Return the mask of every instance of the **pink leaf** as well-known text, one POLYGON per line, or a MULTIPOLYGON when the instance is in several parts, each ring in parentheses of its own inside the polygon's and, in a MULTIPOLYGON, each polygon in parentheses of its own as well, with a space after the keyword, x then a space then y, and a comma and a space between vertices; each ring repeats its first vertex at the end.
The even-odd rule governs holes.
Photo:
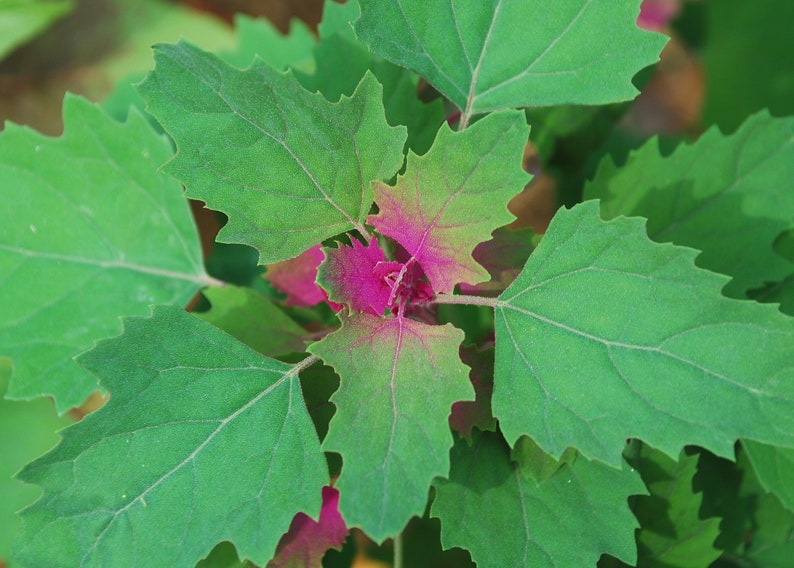
POLYGON ((680 0, 643 0, 641 7, 641 12, 637 22, 638 26, 648 30, 659 31, 664 30, 667 26, 677 15, 680 10, 680 0))
POLYGON ((326 551, 330 548, 341 549, 349 531, 338 509, 339 494, 337 490, 329 487, 323 487, 322 492, 323 503, 318 521, 313 520, 305 514, 299 513, 294 517, 289 530, 282 538, 278 544, 275 558, 267 564, 267 568, 318 568, 322 566, 322 559, 326 551))
POLYGON ((326 297, 325 293, 316 283, 318 267, 325 257, 320 245, 316 245, 294 258, 269 265, 264 277, 277 289, 287 295, 285 304, 289 306, 312 306, 324 301, 326 297))
POLYGON ((460 282, 474 284, 488 280, 489 274, 471 255, 478 243, 488 240, 492 231, 514 219, 507 209, 507 202, 523 188, 529 177, 521 168, 523 152, 529 130, 522 112, 516 111, 503 111, 490 114, 463 131, 453 132, 445 125, 440 129, 433 147, 424 156, 408 155, 405 174, 399 177, 394 188, 380 183, 375 185, 375 200, 379 207, 379 214, 368 216, 368 221, 382 234, 392 238, 402 245, 412 257, 406 264, 419 263, 435 293, 449 293, 460 282))

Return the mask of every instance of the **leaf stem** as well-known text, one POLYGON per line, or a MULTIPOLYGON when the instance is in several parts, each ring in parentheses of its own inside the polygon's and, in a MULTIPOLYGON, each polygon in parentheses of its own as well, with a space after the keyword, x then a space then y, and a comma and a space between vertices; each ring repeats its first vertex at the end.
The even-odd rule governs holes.
POLYGON ((462 304, 486 306, 494 308, 503 303, 496 298, 468 295, 438 294, 435 298, 434 302, 440 304, 462 304))
POLYGON ((207 274, 205 274, 196 281, 208 287, 224 287, 229 286, 227 282, 217 279, 207 274))
POLYGON ((317 355, 312 354, 307 357, 293 366, 292 371, 293 374, 298 374, 312 365, 317 362, 321 360, 317 355))
POLYGON ((402 532, 393 538, 394 551, 394 555, 393 568, 403 568, 403 541, 402 532))

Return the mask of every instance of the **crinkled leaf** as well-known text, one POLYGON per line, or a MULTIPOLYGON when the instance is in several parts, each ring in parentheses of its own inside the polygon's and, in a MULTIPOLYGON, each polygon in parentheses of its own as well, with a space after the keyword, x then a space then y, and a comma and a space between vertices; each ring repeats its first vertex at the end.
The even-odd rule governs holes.
POLYGON ((432 477, 448 475, 449 451, 452 442, 447 421, 453 401, 472 399, 472 390, 467 377, 468 368, 460 362, 457 351, 464 334, 450 325, 431 326, 401 317, 382 318, 363 313, 342 316, 342 328, 309 347, 309 351, 323 358, 341 377, 340 389, 330 400, 338 407, 323 445, 325 451, 339 452, 343 459, 343 473, 336 484, 341 493, 340 510, 348 525, 361 527, 376 542, 397 535, 413 515, 422 515, 432 477))
POLYGON ((186 185, 188 194, 229 215, 229 221, 217 238, 224 242, 238 242, 252 245, 260 252, 260 263, 267 264, 291 258, 327 238, 355 228, 361 230, 372 201, 371 181, 391 178, 402 164, 405 127, 389 127, 383 115, 382 89, 373 76, 367 73, 352 96, 334 104, 304 89, 290 73, 279 72, 259 61, 243 72, 186 43, 157 46, 155 53, 156 66, 139 88, 151 111, 177 143, 178 153, 165 169, 186 185))
POLYGON ((400 0, 393 2, 359 0, 363 14, 355 24, 356 34, 376 54, 419 73, 468 115, 514 107, 547 106, 573 103, 584 104, 602 104, 635 98, 637 91, 631 82, 634 73, 656 61, 667 37, 640 30, 636 24, 639 8, 639 0, 488 0, 477 2, 446 0, 428 3, 423 0, 400 0))
POLYGON ((147 313, 150 303, 186 304, 206 279, 202 262, 198 236, 180 186, 155 169, 172 154, 167 140, 153 132, 139 113, 132 112, 127 124, 119 124, 82 99, 67 97, 64 103, 65 134, 59 138, 49 138, 9 123, 0 137, 0 192, 4 211, 0 225, 0 271, 4 293, 0 297, 0 354, 13 358, 14 371, 7 395, 12 399, 27 399, 46 394, 54 395, 59 413, 82 403, 97 387, 96 380, 71 359, 100 339, 120 332, 119 316, 147 313))
POLYGON ((263 295, 249 288, 239 287, 229 285, 222 288, 208 288, 202 292, 212 305, 208 311, 194 314, 200 318, 211 323, 263 355, 275 356, 293 352, 304 352, 306 332, 287 315, 263 295))
POLYGON ((0 60, 16 48, 43 31, 54 22, 61 18, 72 10, 73 4, 71 0, 0 0, 0 60))
POLYGON ((426 104, 417 97, 419 78, 411 71, 380 58, 372 53, 356 38, 350 23, 360 15, 357 3, 352 0, 343 4, 327 0, 324 7, 323 20, 319 27, 320 42, 314 50, 316 69, 313 74, 296 73, 297 78, 307 89, 321 92, 329 101, 337 101, 341 95, 350 96, 367 70, 371 71, 383 86, 385 114, 389 124, 402 124, 408 127, 407 145, 417 154, 423 154, 432 145, 436 132, 444 119, 443 101, 437 100, 426 104))
POLYGON ((327 295, 319 288, 316 282, 319 267, 325 257, 319 244, 308 249, 296 257, 269 265, 264 276, 278 290, 286 294, 285 305, 290 306, 313 306, 325 300, 327 295))
POLYGON ((637 524, 628 507, 627 498, 631 495, 645 492, 638 474, 626 466, 616 469, 580 457, 571 465, 564 466, 545 483, 538 485, 524 477, 510 460, 509 451, 497 433, 475 433, 473 446, 459 438, 452 450, 449 480, 440 479, 435 482, 436 494, 430 513, 441 520, 443 548, 459 547, 467 549, 479 568, 518 566, 555 566, 561 568, 594 566, 601 554, 607 553, 631 563, 637 558, 633 532, 637 524))
POLYGON ((336 248, 324 248, 326 258, 319 270, 319 282, 327 292, 330 301, 348 306, 352 311, 362 311, 378 316, 382 315, 389 304, 393 288, 384 276, 395 270, 399 270, 400 263, 385 260, 385 255, 375 238, 367 245, 363 245, 356 239, 352 239, 351 247, 341 245, 336 248))
POLYGON ((784 507, 794 514, 794 449, 778 447, 745 440, 743 446, 759 482, 763 489, 775 495, 784 507))
POLYGON ((421 266, 436 294, 451 292, 456 284, 462 282, 474 284, 488 280, 488 272, 473 259, 472 253, 478 243, 488 240, 492 231, 515 218, 507 209, 507 201, 521 190, 530 177, 521 168, 523 149, 529 133, 523 114, 516 110, 491 114, 464 131, 454 133, 446 125, 440 130, 433 146, 424 156, 408 155, 406 170, 394 187, 379 183, 375 189, 375 200, 379 207, 379 213, 367 219, 380 233, 394 239, 404 247, 421 266))
POLYGON ((221 53, 221 59, 241 69, 250 66, 256 56, 275 69, 283 70, 289 68, 313 68, 312 51, 316 44, 315 37, 306 24, 299 20, 293 19, 290 23, 289 32, 285 35, 281 33, 268 21, 262 18, 253 18, 244 14, 237 14, 234 21, 238 39, 237 49, 221 53))
POLYGON ((297 511, 318 515, 321 491, 329 476, 317 436, 304 404, 298 380, 299 368, 259 355, 208 324, 175 307, 156 307, 151 318, 129 318, 120 337, 104 341, 80 358, 80 363, 103 380, 112 394, 107 405, 64 432, 62 442, 49 453, 25 467, 19 478, 44 488, 44 497, 23 512, 23 527, 15 555, 22 564, 34 566, 77 565, 86 566, 113 565, 192 566, 222 540, 233 542, 241 556, 261 565, 274 555, 276 545, 297 511))
POLYGON ((697 260, 698 266, 734 277, 724 291, 729 295, 742 298, 749 288, 759 287, 766 281, 777 281, 794 272, 794 264, 774 252, 772 244, 780 233, 791 226, 794 209, 794 195, 790 182, 794 175, 794 118, 774 118, 765 112, 752 117, 734 135, 726 136, 713 127, 694 144, 681 146, 669 157, 662 157, 655 139, 631 154, 626 164, 618 169, 610 159, 604 161, 593 181, 586 186, 585 197, 602 197, 602 212, 607 219, 622 215, 640 215, 648 218, 648 234, 654 241, 689 246, 703 251, 697 260))
POLYGON ((321 568, 323 555, 330 548, 341 549, 348 533, 348 529, 338 510, 339 492, 331 487, 323 487, 322 492, 323 503, 318 520, 315 521, 303 513, 298 513, 294 519, 289 530, 279 543, 275 558, 268 563, 267 568, 321 568))
POLYGON ((746 438, 791 447, 794 443, 794 351, 794 328, 790 320, 770 305, 727 299, 719 293, 727 278, 694 267, 695 250, 650 242, 641 219, 621 217, 606 223, 599 218, 597 201, 588 201, 569 210, 560 209, 520 276, 496 301, 496 361, 493 409, 509 442, 526 433, 555 457, 570 445, 588 457, 619 465, 626 438, 638 438, 674 457, 686 443, 700 445, 722 456, 732 455, 735 439, 746 438))
POLYGON ((496 431, 496 421, 491 412, 491 400, 493 389, 494 349, 490 347, 463 346, 460 350, 461 361, 471 368, 469 375, 475 394, 475 401, 460 401, 453 404, 449 420, 450 426, 462 436, 471 439, 472 431, 475 427, 483 431, 496 431))
POLYGON ((629 460, 632 466, 639 470, 651 495, 636 496, 633 510, 641 525, 637 538, 639 553, 638 566, 674 566, 680 568, 699 568, 710 565, 721 555, 721 551, 714 547, 714 542, 720 533, 720 518, 703 518, 700 514, 702 495, 693 489, 693 479, 696 473, 699 459, 697 455, 689 456, 682 452, 676 461, 644 444, 629 460))

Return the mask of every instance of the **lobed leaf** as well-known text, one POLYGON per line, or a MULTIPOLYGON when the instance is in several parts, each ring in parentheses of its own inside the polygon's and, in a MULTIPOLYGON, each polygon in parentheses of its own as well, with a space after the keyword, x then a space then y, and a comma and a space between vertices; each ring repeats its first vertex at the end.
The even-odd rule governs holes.
POLYGON ((432 148, 422 157, 409 152, 405 174, 398 177, 395 187, 376 183, 375 199, 380 211, 367 219, 379 233, 392 238, 402 245, 421 266, 436 294, 451 292, 456 284, 463 282, 473 284, 489 280, 489 274, 471 255, 478 243, 488 240, 495 229, 510 222, 514 217, 507 209, 507 202, 524 187, 530 177, 521 168, 522 154, 529 132, 522 112, 505 111, 487 116, 465 131, 453 132, 446 126, 441 129, 432 148))
POLYGON ((464 112, 464 124, 471 115, 508 108, 570 104, 603 104, 635 98, 637 91, 630 81, 636 72, 656 62, 667 37, 638 29, 636 22, 639 11, 639 0, 489 0, 478 2, 447 0, 429 3, 422 0, 399 0, 392 2, 359 0, 363 13, 355 25, 356 34, 375 53, 390 61, 416 71, 464 112))
POLYGON ((479 568, 518 566, 555 566, 561 568, 578 568, 595 565, 601 554, 608 553, 632 564, 637 557, 633 531, 638 525, 628 507, 627 496, 645 492, 639 475, 625 465, 619 470, 581 458, 563 467, 543 484, 537 485, 523 476, 510 460, 509 451, 497 433, 475 433, 472 446, 459 438, 451 452, 452 465, 448 480, 439 479, 433 484, 437 492, 429 514, 441 520, 443 548, 461 547, 468 550, 479 568))
POLYGON ((674 457, 686 444, 696 444, 724 456, 732 455, 735 440, 745 438, 788 447, 794 446, 794 356, 791 349, 794 333, 791 320, 769 305, 727 299, 719 294, 726 278, 694 267, 694 250, 652 243, 645 234, 642 219, 619 218, 606 223, 598 217, 598 202, 591 201, 557 213, 547 233, 517 279, 496 301, 496 351, 493 411, 511 444, 522 434, 530 435, 542 448, 557 457, 570 445, 588 457, 618 466, 626 438, 638 438, 674 457))
POLYGON ((431 326, 401 317, 383 318, 364 313, 342 316, 342 328, 309 347, 309 351, 319 356, 341 376, 341 387, 330 400, 338 407, 323 445, 323 450, 342 453, 343 472, 335 485, 340 491, 340 510, 348 525, 361 527, 368 536, 379 542, 399 534, 412 515, 422 515, 431 479, 448 474, 451 439, 447 421, 453 401, 472 400, 472 388, 467 376, 468 368, 458 359, 458 349, 464 334, 451 325, 431 326))
POLYGON ((139 88, 148 109, 176 141, 178 153, 164 168, 187 186, 188 195, 206 202, 209 207, 226 213, 230 220, 217 236, 220 241, 250 244, 260 252, 259 263, 266 264, 292 258, 325 239, 353 229, 366 233, 363 223, 372 203, 371 181, 391 178, 402 165, 405 127, 390 127, 383 116, 382 89, 372 75, 367 73, 352 96, 333 103, 305 90, 290 72, 281 73, 257 60, 245 72, 230 66, 210 54, 183 42, 175 45, 159 45, 155 52, 156 66, 139 88))
POLYGON ((210 325, 175 307, 159 306, 150 318, 128 318, 122 336, 104 341, 79 359, 82 365, 101 378, 113 395, 105 406, 63 432, 63 440, 55 449, 24 468, 19 477, 44 489, 42 498, 23 512, 23 526, 15 553, 19 563, 34 566, 88 566, 115 565, 192 566, 222 540, 233 541, 241 557, 262 564, 274 555, 277 543, 297 511, 317 517, 322 487, 328 482, 328 471, 314 428, 303 401, 297 375, 301 368, 261 356, 210 325))
POLYGON ((59 414, 82 403, 97 387, 96 379, 75 364, 72 358, 101 339, 120 332, 119 316, 146 314, 151 303, 185 304, 209 279, 204 272, 198 235, 180 185, 155 169, 173 153, 167 140, 154 132, 138 112, 131 112, 127 122, 120 125, 87 101, 69 95, 64 102, 65 133, 59 138, 49 138, 10 123, 0 137, 0 195, 4 204, 0 234, 0 270, 4 292, 0 298, 0 354, 12 357, 14 368, 7 395, 11 399, 29 399, 47 394, 54 397, 59 414))
POLYGON ((602 197, 601 208, 606 219, 621 215, 640 215, 648 218, 647 232, 656 242, 670 242, 699 249, 703 253, 696 259, 699 266, 731 276, 733 280, 726 285, 725 294, 743 298, 748 289, 759 287, 768 281, 779 281, 794 272, 794 265, 773 250, 773 243, 781 232, 791 227, 794 196, 789 183, 794 175, 794 118, 772 118, 766 111, 748 119, 735 134, 726 137, 713 127, 691 145, 682 145, 668 158, 660 154, 657 140, 649 142, 631 154, 626 164, 618 169, 609 158, 603 162, 594 179, 585 189, 585 198, 602 197))

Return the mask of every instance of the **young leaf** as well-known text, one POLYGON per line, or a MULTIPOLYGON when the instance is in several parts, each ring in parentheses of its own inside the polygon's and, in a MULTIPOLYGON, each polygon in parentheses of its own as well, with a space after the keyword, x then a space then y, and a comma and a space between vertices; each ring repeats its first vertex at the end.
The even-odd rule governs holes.
POLYGON ((279 543, 275 558, 268 563, 267 568, 321 568, 323 555, 330 548, 341 549, 348 533, 348 529, 338 510, 339 493, 336 489, 329 487, 323 487, 322 492, 323 503, 318 522, 299 512, 294 519, 288 532, 279 543))
POLYGON ((587 456, 618 466, 626 438, 640 438, 673 457, 687 444, 697 444, 723 456, 732 455, 735 439, 746 438, 791 447, 794 443, 794 353, 794 325, 772 306, 727 299, 719 293, 727 278, 694 267, 695 250, 652 243, 644 233, 644 220, 621 217, 606 223, 598 217, 598 203, 590 200, 569 210, 560 210, 520 276, 496 301, 496 353, 493 410, 509 443, 526 433, 551 454, 558 457, 568 445, 587 456))
POLYGON ((315 245, 294 258, 269 265, 264 276, 278 290, 287 295, 285 306, 313 306, 326 300, 327 296, 317 284, 318 268, 325 258, 320 245, 315 245))
POLYGON ((514 217, 507 209, 508 200, 519 192, 531 177, 521 169, 522 154, 529 132, 522 112, 505 111, 487 116, 465 131, 453 132, 446 126, 442 127, 432 148, 422 157, 409 152, 405 174, 399 177, 394 187, 379 183, 375 188, 375 199, 380 212, 367 218, 378 232, 399 242, 421 266, 436 294, 451 292, 459 282, 474 284, 490 279, 488 272, 473 259, 472 253, 478 243, 488 240, 493 230, 510 222, 514 217))
POLYGON ((537 485, 523 476, 510 460, 509 451, 497 433, 475 433, 472 447, 459 438, 451 452, 452 465, 448 481, 441 478, 435 482, 436 496, 430 513, 441 520, 443 545, 445 549, 457 546, 468 550, 479 568, 518 566, 554 566, 562 568, 578 568, 594 565, 601 554, 608 553, 632 564, 636 557, 634 530, 638 525, 628 508, 627 496, 646 492, 639 475, 625 465, 616 469, 580 458, 564 466, 543 484, 537 485))
POLYGON ((772 118, 766 111, 752 117, 734 135, 726 136, 713 127, 694 144, 681 146, 669 157, 661 157, 657 141, 651 141, 632 153, 624 166, 618 169, 609 158, 603 162, 594 180, 586 186, 586 198, 602 197, 602 212, 607 219, 622 215, 639 215, 649 218, 647 229, 650 237, 657 242, 670 242, 699 249, 702 253, 697 260, 698 266, 734 277, 724 290, 727 295, 743 298, 747 289, 760 287, 767 281, 777 281, 794 272, 794 264, 774 252, 772 244, 780 233, 792 225, 791 213, 794 209, 794 193, 790 189, 790 181, 794 176, 794 118, 772 118))
POLYGON ((376 54, 419 73, 464 112, 464 124, 471 115, 508 108, 568 104, 602 104, 635 98, 637 91, 630 80, 639 70, 655 62, 667 37, 641 30, 636 25, 639 8, 639 0, 487 0, 478 2, 405 0, 394 2, 359 0, 363 15, 354 25, 357 35, 376 54))
POLYGON ((199 318, 211 323, 263 355, 274 356, 295 352, 303 352, 305 348, 304 339, 307 333, 286 314, 263 295, 249 288, 228 286, 209 288, 202 292, 211 303, 210 310, 194 314, 199 318))
POLYGON ((763 489, 775 495, 788 510, 794 513, 794 449, 777 447, 748 440, 743 440, 743 448, 763 489))
POLYGON ((209 278, 204 273, 198 236, 180 186, 155 170, 172 152, 165 138, 154 133, 138 112, 132 112, 126 125, 117 123, 86 101, 69 95, 64 101, 65 134, 59 138, 49 138, 9 123, 0 137, 0 195, 5 213, 0 228, 0 272, 3 276, 3 293, 0 297, 0 354, 14 359, 14 373, 6 396, 13 399, 28 399, 43 395, 53 395, 59 414, 82 403, 98 387, 95 379, 71 359, 100 339, 119 333, 119 316, 145 314, 151 303, 185 304, 209 278))
POLYGON ((341 376, 341 387, 330 400, 338 407, 323 445, 324 450, 342 453, 344 471, 336 484, 341 493, 340 510, 348 525, 361 527, 376 542, 397 535, 413 515, 421 515, 426 503, 428 488, 433 477, 447 475, 449 467, 448 451, 452 442, 447 421, 453 401, 472 399, 472 388, 467 376, 468 368, 460 362, 457 351, 464 334, 451 325, 431 326, 401 317, 382 318, 363 313, 342 316, 342 328, 309 347, 309 351, 323 358, 341 376))
POLYGON ((262 564, 273 556, 279 539, 298 511, 317 517, 322 488, 328 481, 328 472, 314 427, 306 411, 297 377, 302 365, 293 366, 259 355, 208 324, 175 307, 156 307, 151 318, 128 318, 122 336, 101 342, 79 362, 102 379, 112 394, 107 405, 64 432, 62 441, 54 450, 29 465, 19 474, 22 480, 42 486, 44 497, 23 512, 23 527, 15 556, 22 564, 34 566, 72 565, 97 566, 111 562, 117 565, 192 566, 222 540, 233 541, 241 557, 262 564))
POLYGON ((230 66, 215 57, 184 42, 174 45, 159 45, 155 52, 156 67, 139 87, 148 108, 175 140, 179 151, 165 169, 186 184, 189 195, 206 202, 209 207, 227 213, 230 222, 219 232, 219 241, 250 244, 260 252, 260 263, 267 264, 291 258, 332 236, 355 228, 367 235, 363 222, 372 203, 371 181, 391 178, 402 165, 402 149, 406 134, 404 127, 389 127, 383 115, 382 89, 373 76, 367 73, 352 96, 334 104, 305 90, 289 72, 281 73, 259 61, 243 72, 230 66))

